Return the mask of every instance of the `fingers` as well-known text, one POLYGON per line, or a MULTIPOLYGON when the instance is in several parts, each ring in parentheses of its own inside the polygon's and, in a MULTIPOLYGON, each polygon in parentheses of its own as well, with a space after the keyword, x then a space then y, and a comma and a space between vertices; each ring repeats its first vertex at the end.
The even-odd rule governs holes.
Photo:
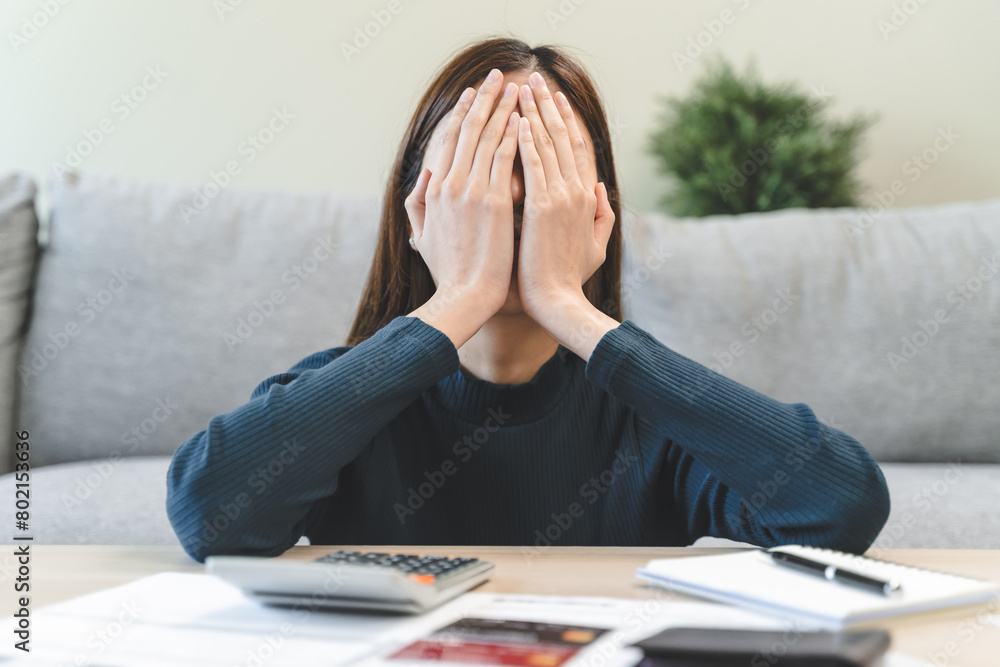
MULTIPOLYGON (((485 181, 491 179, 491 169, 495 164, 495 154, 506 134, 508 122, 517 103, 517 85, 509 82, 503 89, 502 95, 495 111, 481 134, 470 173, 472 177, 485 181)), ((516 146, 516 124, 512 135, 516 146)))
POLYGON ((525 85, 520 88, 521 93, 520 100, 521 113, 523 117, 527 118, 530 124, 530 132, 534 139, 536 152, 540 158, 546 174, 553 178, 558 178, 561 174, 559 160, 555 152, 552 138, 546 130, 536 102, 532 87, 525 85))
POLYGON ((535 146, 535 140, 533 139, 532 126, 527 117, 522 117, 519 123, 519 131, 518 142, 524 176, 525 198, 526 205, 539 193, 544 193, 547 189, 546 172, 543 168, 543 162, 535 146))
POLYGON ((599 248, 606 249, 608 243, 612 232, 615 220, 614 212, 609 201, 605 184, 602 182, 595 187, 595 193, 597 196, 597 205, 595 214, 594 231, 595 239, 599 244, 599 248))
MULTIPOLYGON (((530 75, 528 79, 534 103, 544 124, 540 130, 536 131, 536 137, 542 138, 542 129, 551 140, 551 145, 547 145, 543 140, 543 146, 539 149, 544 161, 546 160, 544 151, 548 149, 554 152, 560 169, 560 173, 565 180, 571 182, 575 180, 577 169, 571 142, 570 127, 563 117, 562 112, 556 105, 552 94, 540 73, 535 72, 530 75)), ((529 116, 529 120, 535 120, 529 116)), ((547 168, 549 163, 545 162, 547 168)))
MULTIPOLYGON (((582 132, 567 98, 561 90, 554 94, 555 105, 568 129, 569 141, 573 155, 576 173, 587 188, 591 191, 596 184, 593 180, 589 166, 589 152, 582 132)), ((564 171, 564 178, 568 179, 564 171)))
POLYGON ((433 168, 433 173, 439 176, 439 180, 443 179, 449 172, 453 163, 457 144, 461 131, 462 124, 469 110, 476 95, 476 90, 470 87, 464 90, 454 108, 450 111, 439 139, 440 145, 437 161, 433 168))
POLYGON ((415 242, 421 238, 422 234, 426 204, 425 198, 426 194, 427 186, 431 176, 431 170, 425 167, 422 170, 413 189, 404 201, 404 207, 407 212, 414 231, 413 235, 415 242))
POLYGON ((500 70, 493 68, 481 86, 467 114, 460 124, 460 132, 451 169, 462 176, 470 173, 473 162, 483 129, 492 112, 494 102, 501 89, 503 76, 500 70))
POLYGON ((510 189, 510 181, 513 170, 513 163, 517 152, 518 142, 518 128, 520 120, 519 114, 515 111, 509 114, 502 139, 493 156, 492 169, 490 176, 490 182, 491 188, 505 189, 509 195, 510 189))

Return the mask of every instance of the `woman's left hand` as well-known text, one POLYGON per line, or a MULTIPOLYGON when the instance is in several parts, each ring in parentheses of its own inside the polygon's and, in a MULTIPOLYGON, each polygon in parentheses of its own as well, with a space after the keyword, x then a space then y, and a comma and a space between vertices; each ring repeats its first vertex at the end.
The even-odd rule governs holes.
POLYGON ((522 114, 519 127, 518 144, 524 173, 525 201, 517 263, 518 288, 523 311, 537 321, 546 312, 546 306, 583 297, 582 286, 605 261, 607 244, 615 221, 604 184, 596 182, 596 168, 592 166, 585 140, 566 97, 560 92, 553 96, 538 73, 529 77, 530 86, 522 86, 519 102, 522 114))

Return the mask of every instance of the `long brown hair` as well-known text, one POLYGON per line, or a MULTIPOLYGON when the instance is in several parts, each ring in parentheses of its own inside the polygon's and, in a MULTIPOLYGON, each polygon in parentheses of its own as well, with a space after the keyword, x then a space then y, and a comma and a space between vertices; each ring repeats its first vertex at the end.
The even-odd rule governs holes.
POLYGON ((532 48, 520 39, 497 37, 477 42, 465 48, 441 69, 419 103, 395 158, 384 196, 376 251, 353 325, 345 345, 354 346, 367 339, 397 316, 406 315, 425 303, 435 291, 433 279, 420 254, 412 250, 408 243, 409 221, 403 202, 415 185, 421 170, 425 148, 437 123, 454 107, 465 87, 474 87, 495 67, 502 72, 537 71, 564 92, 577 115, 583 120, 594 144, 598 180, 605 184, 615 221, 607 247, 605 262, 583 286, 583 293, 594 306, 621 323, 621 266, 622 246, 620 201, 606 116, 594 85, 582 66, 576 59, 556 47, 546 45, 532 48))

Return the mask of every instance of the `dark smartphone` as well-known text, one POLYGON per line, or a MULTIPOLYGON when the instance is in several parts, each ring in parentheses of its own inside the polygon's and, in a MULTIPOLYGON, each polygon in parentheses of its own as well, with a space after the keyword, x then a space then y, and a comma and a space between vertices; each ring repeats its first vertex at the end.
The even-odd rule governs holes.
POLYGON ((788 630, 775 631, 677 627, 668 629, 633 644, 644 651, 644 658, 637 667, 870 667, 887 651, 890 644, 890 635, 886 630, 878 628, 837 632, 788 630))

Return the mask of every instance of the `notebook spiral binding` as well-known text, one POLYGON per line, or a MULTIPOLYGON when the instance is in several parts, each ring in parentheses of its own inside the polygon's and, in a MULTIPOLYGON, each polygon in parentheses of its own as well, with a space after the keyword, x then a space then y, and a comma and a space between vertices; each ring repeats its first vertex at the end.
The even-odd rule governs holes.
MULTIPOLYGON (((861 574, 868 574, 876 569, 880 572, 884 570, 894 573, 899 572, 912 572, 944 578, 968 580, 970 578, 936 570, 931 570, 903 564, 825 548, 814 547, 806 545, 794 545, 798 548, 813 554, 828 554, 834 556, 835 560, 842 559, 851 565, 844 565, 861 574)), ((839 564, 834 561, 834 565, 839 564)))

